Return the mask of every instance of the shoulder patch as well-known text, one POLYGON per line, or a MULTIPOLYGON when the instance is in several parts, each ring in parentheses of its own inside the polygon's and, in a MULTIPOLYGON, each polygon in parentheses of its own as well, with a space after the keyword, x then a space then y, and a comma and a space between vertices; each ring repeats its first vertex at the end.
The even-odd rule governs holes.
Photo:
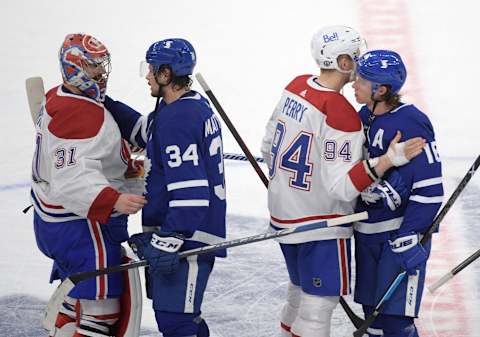
POLYGON ((74 95, 57 95, 57 88, 53 88, 47 93, 46 104, 46 111, 52 119, 49 124, 48 128, 50 132, 59 138, 68 139, 86 139, 91 138, 97 135, 103 124, 104 120, 104 108, 98 104, 79 98, 74 95))

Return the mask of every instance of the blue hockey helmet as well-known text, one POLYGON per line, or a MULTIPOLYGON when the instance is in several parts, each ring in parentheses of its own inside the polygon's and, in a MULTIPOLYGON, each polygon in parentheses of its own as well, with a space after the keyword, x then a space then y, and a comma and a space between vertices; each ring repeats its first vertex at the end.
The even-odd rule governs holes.
POLYGON ((196 53, 191 43, 184 39, 176 38, 162 40, 152 44, 146 52, 146 62, 154 67, 157 72, 161 65, 166 65, 170 66, 172 71, 175 76, 192 75, 196 62, 196 53))
POLYGON ((392 95, 397 94, 405 82, 407 74, 405 66, 399 54, 389 50, 374 50, 368 52, 361 56, 357 63, 357 72, 359 76, 371 82, 372 82, 372 94, 374 94, 380 85, 386 85, 390 86, 392 95))

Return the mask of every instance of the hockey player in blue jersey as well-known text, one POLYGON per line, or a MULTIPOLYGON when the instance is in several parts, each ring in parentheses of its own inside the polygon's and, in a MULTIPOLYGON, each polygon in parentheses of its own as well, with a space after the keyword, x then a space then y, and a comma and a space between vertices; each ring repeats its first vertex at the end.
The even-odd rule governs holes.
POLYGON ((132 144, 146 149, 145 169, 147 206, 143 209, 142 222, 145 233, 133 235, 129 241, 139 257, 149 260, 149 278, 147 291, 152 298, 158 327, 164 337, 178 337, 185 336, 208 337, 209 333, 207 325, 200 315, 203 296, 216 257, 226 257, 225 250, 179 260, 178 252, 222 241, 225 237, 225 227, 226 207, 221 127, 207 100, 198 93, 190 89, 192 73, 196 62, 196 56, 193 46, 185 39, 166 39, 152 44, 146 54, 147 78, 152 96, 161 98, 157 109, 145 117, 126 105, 107 97, 105 103, 117 122, 124 137, 132 144))
POLYGON ((356 272, 355 301, 362 304, 366 315, 370 314, 393 279, 402 267, 409 274, 385 306, 368 332, 369 336, 402 337, 414 337, 419 336, 413 320, 418 314, 425 280, 426 264, 430 251, 430 243, 423 246, 419 243, 423 234, 431 224, 442 203, 443 193, 440 158, 437 150, 433 128, 427 116, 413 105, 401 102, 398 93, 406 80, 406 69, 400 56, 396 52, 385 50, 375 50, 362 55, 357 64, 357 78, 353 85, 357 102, 365 105, 359 111, 366 132, 368 156, 374 158, 381 156, 388 150, 388 145, 400 129, 402 138, 421 137, 427 141, 423 152, 404 166, 392 169, 376 184, 364 191, 358 201, 356 212, 368 210, 369 216, 367 221, 355 224, 356 260, 356 272))

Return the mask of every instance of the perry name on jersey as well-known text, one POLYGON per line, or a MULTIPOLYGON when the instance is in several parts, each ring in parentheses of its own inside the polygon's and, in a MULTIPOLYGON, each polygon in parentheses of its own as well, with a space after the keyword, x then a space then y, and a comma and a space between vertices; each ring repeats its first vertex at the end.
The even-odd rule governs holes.
POLYGON ((32 187, 31 198, 36 211, 45 221, 58 222, 86 218, 103 223, 107 223, 119 193, 128 191, 125 175, 130 154, 128 144, 122 139, 118 128, 113 118, 103 105, 90 98, 73 94, 61 85, 48 91, 36 123, 36 146, 32 166, 32 187))
MULTIPOLYGON (((164 231, 170 231, 183 234, 187 239, 181 249, 185 250, 222 241, 225 237, 225 227, 226 207, 221 124, 211 109, 207 100, 197 92, 191 91, 168 105, 162 99, 156 111, 144 116, 122 103, 107 97, 104 104, 112 111, 123 136, 135 145, 146 149, 146 160, 145 171, 147 187, 146 197, 148 202, 141 212, 144 230, 154 230, 160 227, 164 231)), ((224 257, 225 251, 216 254, 224 257)))
POLYGON ((371 158, 380 156, 386 152, 398 129, 402 134, 401 142, 414 137, 423 137, 426 141, 426 145, 422 153, 406 165, 389 170, 384 177, 394 194, 397 189, 401 191, 395 207, 380 207, 367 203, 360 198, 355 211, 362 211, 367 210, 369 214, 368 220, 355 224, 358 239, 380 242, 387 241, 392 233, 413 231, 422 233, 431 223, 443 201, 443 190, 441 170, 441 161, 437 149, 433 127, 427 116, 414 106, 410 104, 402 104, 395 109, 382 115, 376 116, 372 119, 369 109, 365 105, 359 112, 366 131, 368 140, 368 154, 371 158))
MULTIPOLYGON (((373 182, 361 161, 364 138, 360 119, 356 111, 341 94, 321 86, 315 81, 316 77, 311 75, 304 75, 296 78, 286 87, 267 125, 261 149, 262 154, 269 165, 269 208, 271 216, 271 225, 272 229, 287 228, 341 215, 352 214, 354 206, 355 199, 362 190, 373 182)), ((278 240, 284 243, 293 243, 351 237, 352 231, 351 225, 319 230, 278 240)))

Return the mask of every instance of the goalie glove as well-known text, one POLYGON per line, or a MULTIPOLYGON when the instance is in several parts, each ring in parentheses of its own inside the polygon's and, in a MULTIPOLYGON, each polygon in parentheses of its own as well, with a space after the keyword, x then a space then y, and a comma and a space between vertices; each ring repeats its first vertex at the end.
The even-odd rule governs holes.
POLYGON ((406 200, 408 196, 408 190, 404 183, 400 174, 396 171, 392 171, 388 178, 389 179, 381 180, 376 184, 370 186, 361 193, 361 198, 365 203, 371 207, 388 207, 392 211, 394 211, 402 205, 402 202, 406 200))
POLYGON ((398 264, 402 266, 403 269, 405 269, 408 275, 415 275, 417 271, 417 267, 424 263, 428 258, 428 254, 424 248, 420 243, 419 234, 415 232, 409 232, 400 234, 392 238, 389 242, 392 251, 398 264))

